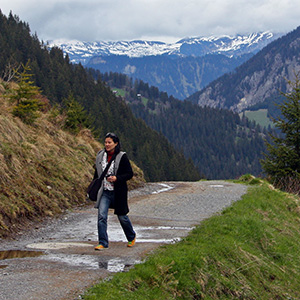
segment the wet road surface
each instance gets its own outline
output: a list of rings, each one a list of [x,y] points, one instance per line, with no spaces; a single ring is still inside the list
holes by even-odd
[[[29,232],[20,234],[13,240],[1,240],[0,257],[0,300],[36,299],[40,300],[47,299],[81,299],[80,295],[89,287],[95,283],[117,272],[125,271],[135,264],[141,263],[148,253],[165,243],[175,242],[186,236],[191,229],[202,220],[222,210],[241,197],[246,191],[246,186],[220,181],[203,181],[194,183],[173,182],[150,184],[145,188],[130,192],[129,202],[130,208],[130,217],[137,235],[137,244],[131,248],[126,247],[127,243],[116,216],[110,210],[108,224],[108,233],[110,241],[109,249],[102,251],[95,251],[94,247],[97,243],[97,210],[91,206],[75,209],[56,219],[49,221],[42,225],[36,226]]]

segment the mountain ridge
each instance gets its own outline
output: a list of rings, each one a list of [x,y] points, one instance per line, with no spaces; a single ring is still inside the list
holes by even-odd
[[[147,41],[136,41],[94,42],[90,43],[75,41],[71,42],[61,41],[56,43],[56,47],[60,48],[69,58],[72,63],[79,63],[88,68],[93,68],[103,73],[110,72],[126,74],[135,80],[140,79],[178,99],[183,100],[205,87],[211,82],[224,74],[232,71],[247,60],[270,42],[278,38],[281,34],[275,34],[268,31],[260,33],[254,33],[246,35],[226,36],[219,36],[184,38],[173,44],[169,44],[161,42]],[[49,43],[48,47],[54,47],[55,43]]]
[[[56,40],[48,41],[49,47],[57,46],[70,56],[70,62],[86,64],[91,57],[95,56],[126,55],[129,57],[138,57],[164,55],[187,56],[203,56],[207,54],[223,54],[227,56],[232,56],[241,55],[247,53],[252,53],[262,48],[266,44],[282,35],[281,33],[272,33],[270,30],[265,32],[253,33],[246,35],[241,35],[231,36],[227,35],[204,37],[194,37],[184,38],[174,43],[168,43],[157,41],[138,40],[128,41],[99,41],[89,42],[74,40]]]
[[[221,54],[215,55],[210,54],[203,57],[192,57],[192,56],[176,58],[168,56],[151,56],[132,58],[125,56],[107,56],[93,57],[86,66],[100,71],[102,74],[111,72],[125,74],[134,80],[141,80],[159,88],[162,91],[166,92],[176,98],[182,100],[189,96],[195,92],[200,90],[212,81],[225,73],[229,72],[250,58],[252,54],[245,54],[240,57],[234,57],[230,58]]]
[[[266,102],[273,106],[275,105],[270,102],[280,101],[280,91],[285,92],[289,91],[289,87],[288,80],[293,81],[295,74],[300,71],[299,53],[300,49],[300,25],[299,27],[269,44],[250,59],[235,69],[235,71],[224,75],[212,82],[202,90],[190,96],[187,100],[194,102],[201,106],[207,106],[225,109],[229,109],[238,112],[240,112],[252,106],[257,106]]]

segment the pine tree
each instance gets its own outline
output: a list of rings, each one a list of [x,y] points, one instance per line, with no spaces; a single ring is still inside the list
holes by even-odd
[[[268,154],[265,154],[265,159],[261,161],[262,166],[267,175],[269,175],[272,182],[279,187],[283,187],[282,185],[290,184],[290,181],[296,181],[300,180],[300,73],[297,73],[294,81],[288,81],[288,83],[291,88],[291,92],[281,93],[285,98],[284,102],[279,105],[282,115],[283,116],[273,120],[274,125],[283,133],[279,136],[271,135],[272,142],[267,144]]]
[[[40,89],[34,85],[34,82],[30,80],[32,74],[29,73],[31,69],[28,61],[27,64],[22,66],[23,72],[16,72],[18,87],[13,93],[10,97],[13,101],[16,101],[16,105],[13,110],[13,115],[18,117],[25,123],[29,124],[33,124],[36,119],[37,119],[39,115],[38,111],[42,108],[43,105],[40,99]]]
[[[16,100],[18,106],[24,99],[32,99],[36,97],[40,92],[40,89],[33,84],[35,83],[31,80],[30,79],[32,75],[33,74],[30,74],[31,69],[28,61],[26,65],[22,65],[22,72],[16,71],[17,82],[19,86],[14,95],[10,97],[14,100]]]
[[[64,110],[66,115],[65,128],[69,129],[72,132],[76,134],[77,133],[82,129],[85,128],[91,128],[91,124],[92,122],[91,118],[80,103],[76,101],[73,95],[74,94],[69,94],[68,98],[64,99],[63,102]]]

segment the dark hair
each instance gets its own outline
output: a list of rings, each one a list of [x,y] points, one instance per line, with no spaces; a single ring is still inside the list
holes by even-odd
[[[109,137],[110,138],[115,142],[113,143],[118,143],[116,147],[115,148],[115,153],[118,154],[120,152],[121,148],[120,141],[118,137],[115,133],[109,132],[105,135],[105,139]]]

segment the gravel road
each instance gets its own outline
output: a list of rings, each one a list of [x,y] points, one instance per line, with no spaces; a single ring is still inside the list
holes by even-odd
[[[125,271],[135,264],[141,263],[147,254],[163,244],[175,242],[186,236],[191,229],[205,219],[219,212],[239,199],[247,190],[247,186],[221,181],[201,181],[197,182],[178,182],[148,183],[145,187],[129,192],[130,217],[137,235],[137,244],[132,248],[127,248],[125,238],[115,215],[109,212],[108,231],[110,242],[109,249],[100,252],[93,249],[97,242],[97,230],[96,226],[97,210],[90,205],[75,209],[66,213],[58,218],[46,220],[43,224],[34,225],[30,231],[20,233],[12,240],[0,240],[0,300],[20,299],[49,300],[47,299],[66,300],[81,299],[81,294],[89,287],[98,281],[119,272]]]

